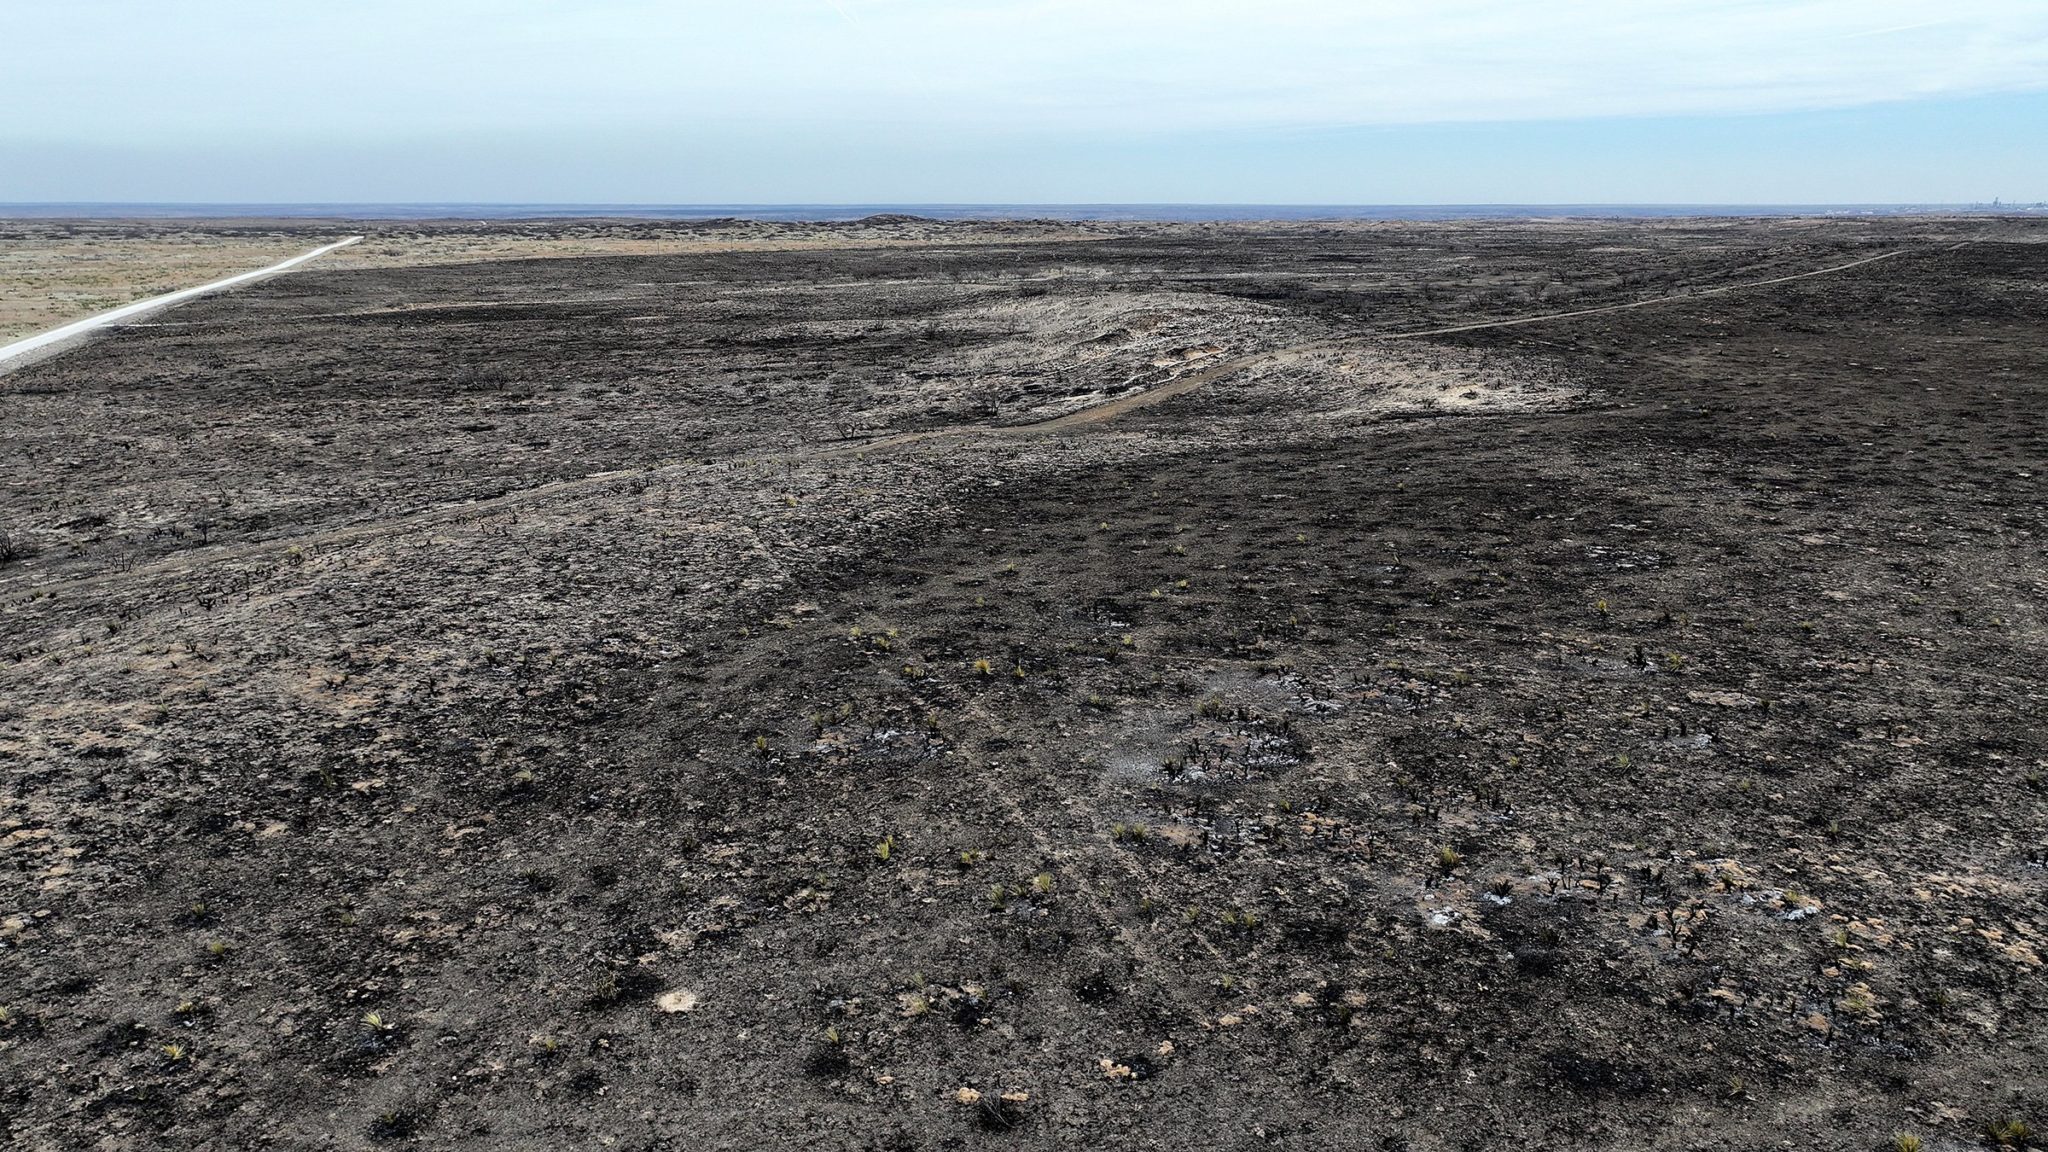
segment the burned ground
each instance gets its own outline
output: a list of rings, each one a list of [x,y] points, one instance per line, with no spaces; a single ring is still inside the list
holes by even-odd
[[[0,1113],[26,1146],[1164,1147],[1479,1148],[1503,1145],[1876,1148],[1909,1131],[1937,1146],[2020,1145],[2042,1117],[2048,746],[2041,735],[2044,248],[2036,226],[1936,221],[1106,229],[1087,239],[956,243],[310,270],[173,312],[0,380],[13,556],[1,570],[0,760],[8,857]],[[1746,284],[1891,254],[1836,274],[1534,324],[1395,341],[1401,333]]]

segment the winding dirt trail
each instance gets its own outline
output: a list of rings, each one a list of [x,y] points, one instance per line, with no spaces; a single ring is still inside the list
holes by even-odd
[[[867,441],[791,452],[779,457],[785,460],[821,460],[861,456],[916,444],[964,438],[1030,436],[1089,426],[1162,403],[1239,372],[1286,357],[1364,345],[1542,323],[1673,304],[1837,274],[1907,254],[1910,249],[1895,250],[1811,271],[1609,305],[1390,334],[1366,335],[1289,346],[1233,358],[1145,390],[1042,421],[1009,426],[963,425],[893,434]],[[545,483],[492,497],[296,535],[230,545],[202,547],[124,569],[0,592],[0,606],[11,612],[28,602],[105,587],[126,579],[180,574],[214,564],[252,558],[294,547],[324,547],[380,535],[435,527],[512,510],[535,502],[623,481],[702,467],[693,463],[670,463]],[[289,265],[315,257],[337,245],[285,262]],[[230,280],[187,292],[212,291]],[[236,279],[274,272],[284,264]]]

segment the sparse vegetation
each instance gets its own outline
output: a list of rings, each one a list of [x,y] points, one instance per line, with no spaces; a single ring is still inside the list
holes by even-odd
[[[1986,1141],[1996,1147],[2002,1148],[2023,1149],[2034,1147],[2033,1133],[2029,1125],[2021,1119],[2010,1117],[1988,1123],[1985,1132]]]

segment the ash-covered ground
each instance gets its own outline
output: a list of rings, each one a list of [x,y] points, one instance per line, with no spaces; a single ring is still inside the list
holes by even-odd
[[[0,377],[0,1066],[0,1125],[29,1148],[1746,1148],[2025,1147],[2048,1122],[2048,735],[2043,734],[2048,223],[1894,219],[1370,225],[388,225],[345,258],[186,306]]]

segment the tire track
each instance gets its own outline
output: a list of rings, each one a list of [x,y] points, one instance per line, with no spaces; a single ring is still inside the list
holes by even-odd
[[[962,425],[893,434],[860,443],[798,450],[779,457],[789,462],[854,458],[913,445],[977,437],[1036,436],[1102,423],[1167,401],[1234,374],[1287,357],[1388,342],[1537,324],[1674,304],[1838,274],[1908,254],[1909,249],[1896,249],[1873,256],[1799,273],[1609,305],[1397,333],[1340,338],[1284,347],[1234,358],[1148,389],[1041,421],[1016,425]],[[0,592],[0,604],[11,612],[24,603],[103,588],[126,579],[184,574],[209,565],[252,559],[291,548],[325,547],[379,535],[409,532],[484,517],[564,495],[593,490],[632,479],[680,475],[702,464],[670,463],[546,483],[496,496],[291,536],[193,550],[123,569]],[[331,249],[332,245],[286,263],[301,262]],[[228,280],[186,292],[213,291]],[[236,279],[273,273],[274,267]]]

